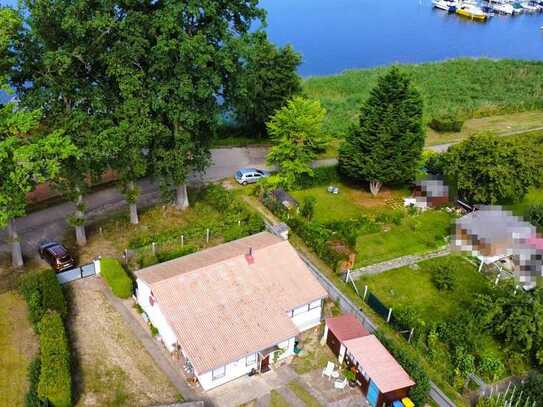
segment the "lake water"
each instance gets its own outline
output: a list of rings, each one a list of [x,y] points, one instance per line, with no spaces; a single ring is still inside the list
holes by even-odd
[[[529,59],[543,60],[543,31],[539,30],[543,23],[543,14],[512,16],[495,16],[486,22],[476,22],[432,8],[430,0],[262,0],[261,4],[268,12],[268,32],[271,39],[278,44],[291,43],[303,56],[303,64],[300,69],[302,76],[332,74],[351,68],[370,67],[398,62],[405,63],[414,63],[462,57],[479,57]]]
[[[395,62],[412,63],[431,61],[460,57],[478,57],[532,59],[543,60],[543,14],[512,16],[495,16],[485,23],[476,22],[432,8],[430,0],[261,0],[261,4],[268,12],[268,32],[271,39],[278,44],[290,43],[304,56],[300,72],[303,76],[331,74],[350,68],[359,68],[390,64]],[[0,0],[0,4],[16,4],[16,0]]]

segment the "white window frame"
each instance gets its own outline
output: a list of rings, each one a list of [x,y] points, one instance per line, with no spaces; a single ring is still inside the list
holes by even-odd
[[[246,364],[246,367],[251,366],[255,364],[256,364],[257,360],[257,354],[256,353],[246,356],[245,360]]]
[[[321,307],[322,300],[320,299],[315,301],[314,301],[308,304],[308,309],[311,310]]]
[[[308,312],[308,304],[305,304],[305,305],[295,308],[292,311],[292,317]]]
[[[223,366],[212,370],[212,380],[217,380],[225,377],[226,375],[226,366]]]

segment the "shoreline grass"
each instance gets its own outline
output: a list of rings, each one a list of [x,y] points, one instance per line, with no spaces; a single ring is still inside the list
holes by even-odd
[[[531,61],[476,59],[456,59],[444,61],[419,64],[401,64],[401,69],[408,74],[423,96],[425,110],[425,122],[445,114],[451,114],[465,119],[491,116],[508,113],[531,111],[543,108],[543,62]],[[325,128],[329,133],[337,137],[345,133],[351,124],[355,122],[361,105],[368,96],[378,77],[390,68],[385,66],[368,69],[348,70],[333,76],[310,77],[303,82],[303,91],[306,96],[319,100],[328,112]]]

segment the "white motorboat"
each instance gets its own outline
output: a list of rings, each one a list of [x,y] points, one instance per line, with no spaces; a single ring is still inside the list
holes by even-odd
[[[525,12],[530,13],[536,13],[540,11],[539,7],[533,5],[528,2],[522,2],[521,5]]]
[[[491,2],[493,3],[489,3],[491,8],[496,12],[500,14],[511,15],[515,14],[515,10],[511,4],[507,3],[497,3]]]
[[[433,0],[432,3],[434,7],[448,12],[455,12],[456,10],[456,5],[457,3],[453,1],[443,0]]]

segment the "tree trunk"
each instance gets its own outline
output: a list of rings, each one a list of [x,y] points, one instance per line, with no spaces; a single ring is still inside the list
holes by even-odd
[[[377,196],[379,192],[382,185],[382,182],[374,180],[373,180],[371,181],[370,182],[370,191],[373,196]]]
[[[18,234],[16,230],[14,219],[10,219],[8,223],[8,232],[11,248],[12,265],[15,269],[23,266],[23,259],[21,246]]]
[[[76,239],[78,246],[84,246],[87,244],[87,240],[85,228],[85,219],[83,197],[80,193],[77,198],[76,205],[76,210],[75,214],[76,222],[75,227]]]
[[[130,222],[135,225],[139,224],[138,210],[137,207],[136,203],[131,203],[129,204],[130,216]]]
[[[135,186],[134,181],[130,181],[128,185],[129,190],[128,194],[128,198],[130,215],[130,222],[135,225],[139,224],[139,221],[137,205],[136,201],[137,201],[136,187]]]
[[[186,183],[181,185],[177,186],[176,191],[176,203],[175,205],[177,209],[179,209],[183,210],[189,207],[189,203],[187,189]]]

